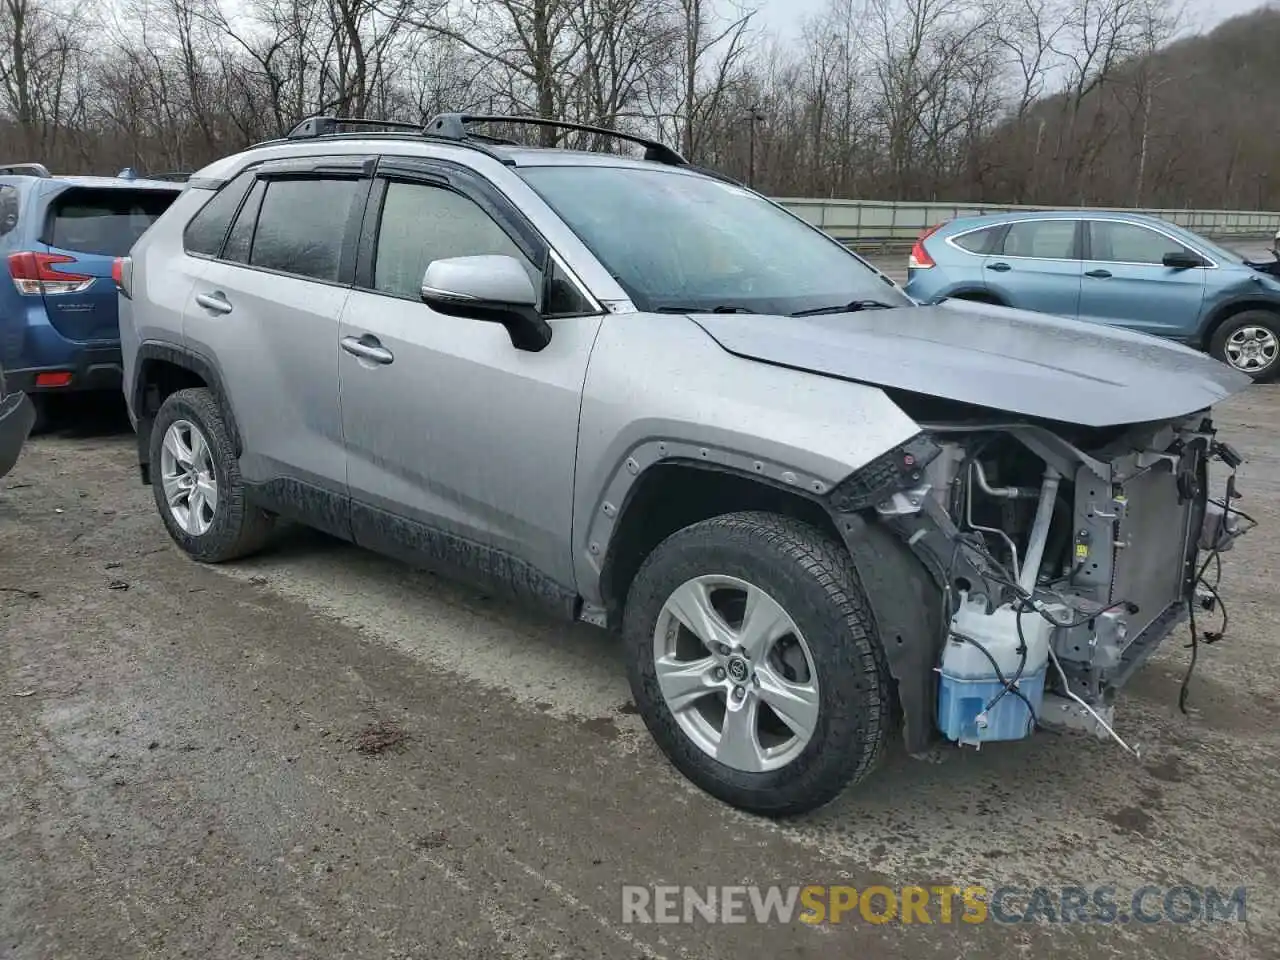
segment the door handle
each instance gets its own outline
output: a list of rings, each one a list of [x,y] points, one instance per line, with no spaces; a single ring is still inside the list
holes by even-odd
[[[998,272],[1006,272],[1012,269],[1008,263],[1002,262],[995,262],[997,263],[988,264],[987,269]]]
[[[1109,270],[1103,269],[1094,269],[1096,270],[1087,271],[1084,276],[1097,279],[1105,279],[1110,278],[1114,275]]]
[[[361,359],[384,365],[392,363],[394,359],[392,352],[382,346],[376,338],[366,334],[362,338],[346,337],[341,340],[341,346],[343,350]]]
[[[197,294],[195,298],[199,305],[216,314],[227,314],[233,311],[233,306],[220,291],[209,294]]]

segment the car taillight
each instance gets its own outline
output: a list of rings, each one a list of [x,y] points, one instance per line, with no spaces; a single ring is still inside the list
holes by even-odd
[[[914,269],[925,269],[934,267],[936,264],[925,248],[924,241],[944,225],[938,224],[923,231],[915,243],[910,253],[908,261],[908,267]]]
[[[119,292],[127,298],[131,299],[132,263],[131,257],[118,257],[113,261],[112,270],[112,278]]]
[[[67,255],[32,252],[21,252],[8,255],[9,273],[18,291],[24,294],[58,294],[79,293],[91,286],[95,278],[89,275],[61,271],[55,268],[61,264],[76,263],[75,258]]]

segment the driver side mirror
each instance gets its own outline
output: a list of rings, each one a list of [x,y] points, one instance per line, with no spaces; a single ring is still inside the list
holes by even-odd
[[[514,256],[486,255],[450,258],[433,261],[426,270],[421,287],[422,301],[439,313],[501,324],[507,328],[513,347],[535,353],[543,349],[551,342],[552,330],[537,309],[537,292],[524,267]]]
[[[1188,251],[1167,252],[1164,256],[1162,262],[1165,267],[1181,270],[1199,268],[1207,265],[1205,260],[1199,256]]]

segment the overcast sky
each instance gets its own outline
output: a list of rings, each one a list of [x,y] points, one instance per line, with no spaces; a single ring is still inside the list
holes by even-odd
[[[828,0],[755,0],[747,6],[756,6],[760,11],[762,26],[782,38],[792,38],[798,36],[800,22],[805,16],[819,11],[826,6]],[[1204,29],[1230,17],[1264,5],[1264,0],[1186,0],[1187,17],[1189,25]]]

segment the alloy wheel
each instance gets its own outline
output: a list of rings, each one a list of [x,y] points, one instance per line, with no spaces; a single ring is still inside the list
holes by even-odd
[[[168,428],[164,436],[161,454],[161,479],[166,501],[173,518],[181,529],[190,536],[203,536],[212,526],[218,506],[219,494],[210,445],[199,429],[189,420],[176,420]]]
[[[1226,341],[1224,351],[1229,364],[1236,369],[1249,374],[1256,374],[1272,365],[1280,352],[1280,340],[1274,332],[1260,325],[1247,325],[1233,332]]]
[[[810,647],[793,620],[780,604],[759,587],[738,578],[711,574],[688,580],[671,594],[661,610],[654,633],[655,676],[666,704],[685,735],[704,752],[734,770],[757,773],[781,768],[799,756],[813,736],[819,719],[819,682]]]

